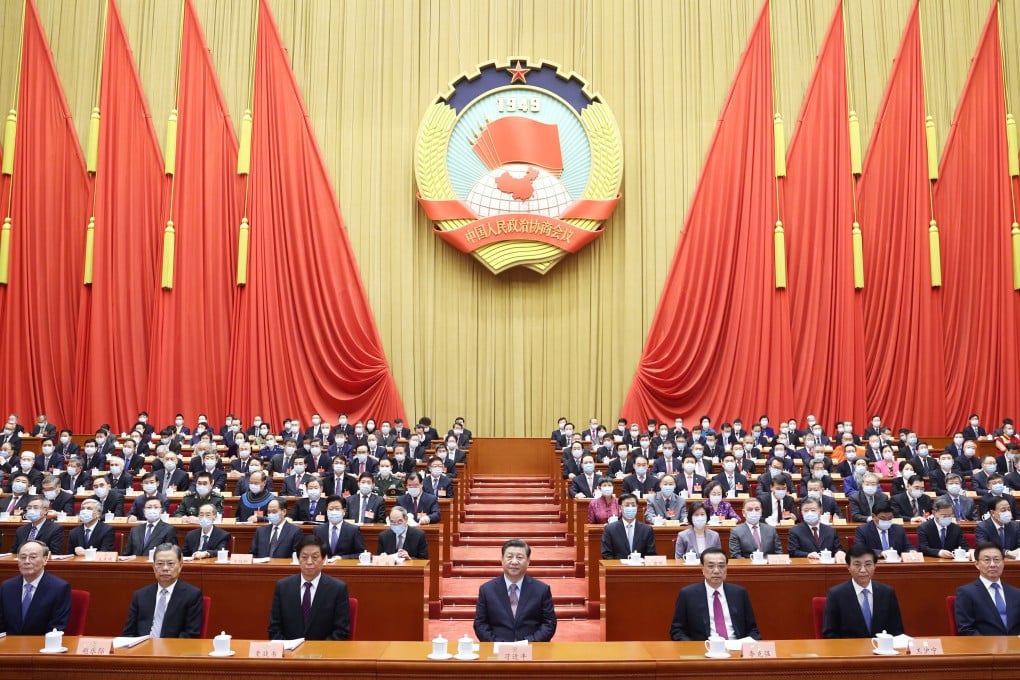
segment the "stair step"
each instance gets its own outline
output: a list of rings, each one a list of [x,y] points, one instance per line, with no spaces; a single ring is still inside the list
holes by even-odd
[[[499,565],[491,566],[460,566],[454,565],[452,569],[452,578],[493,578],[502,574],[502,569]],[[566,566],[536,566],[532,563],[528,570],[528,574],[537,578],[575,578],[575,568],[573,564]]]
[[[455,565],[474,566],[484,566],[488,565],[499,566],[500,561],[498,551],[494,552],[488,548],[468,547],[453,547],[451,553],[451,563]],[[566,566],[574,563],[576,552],[573,548],[544,548],[543,550],[533,553],[530,562],[531,567],[540,566]]]
[[[467,547],[479,547],[483,546],[498,547],[511,538],[519,538],[521,534],[513,532],[508,532],[502,535],[484,536],[461,536],[459,540],[459,545]],[[572,538],[554,537],[537,537],[527,536],[526,541],[530,547],[558,547],[571,546],[574,544]]]
[[[516,503],[485,503],[472,502],[464,504],[464,513],[478,512],[512,514],[530,515],[545,514],[556,514],[560,513],[560,505],[552,503],[530,503],[526,504]]]
[[[494,523],[461,523],[459,533],[478,536],[492,533],[505,534],[509,528],[525,536],[565,535],[567,528],[566,524],[561,522],[522,522],[518,521],[511,526]]]
[[[475,604],[467,605],[443,605],[439,617],[440,619],[451,620],[470,620],[474,619],[475,611]],[[580,605],[555,605],[555,609],[557,620],[561,622],[565,620],[578,619],[588,619],[588,614],[586,606]]]
[[[461,520],[462,525],[466,523],[471,525],[479,523],[492,524],[501,524],[505,523],[518,524],[522,521],[522,515],[506,514],[499,514],[477,513],[469,515],[462,515]],[[544,519],[551,523],[564,523],[566,517],[558,514],[556,515],[551,515]],[[529,516],[528,519],[538,519],[538,517],[533,516]]]

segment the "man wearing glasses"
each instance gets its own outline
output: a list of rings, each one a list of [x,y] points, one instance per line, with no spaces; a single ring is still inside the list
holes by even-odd
[[[955,617],[959,636],[983,636],[1020,635],[1020,589],[1003,583],[1001,577],[1004,565],[1004,551],[999,545],[992,543],[980,543],[975,550],[975,559],[980,578],[957,589],[955,605]]]
[[[63,631],[66,627],[69,617],[71,605],[71,588],[65,581],[44,571],[51,552],[45,544],[35,540],[29,540],[19,547],[18,554],[19,575],[0,584],[0,631],[9,635],[43,635],[55,629]]]

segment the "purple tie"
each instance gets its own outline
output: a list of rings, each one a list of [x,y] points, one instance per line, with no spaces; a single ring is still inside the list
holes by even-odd
[[[304,586],[305,586],[305,590],[302,601],[302,605],[303,623],[307,629],[311,608],[312,598],[311,593],[312,583],[308,581],[305,581]]]
[[[509,588],[509,601],[511,609],[512,615],[516,618],[517,609],[518,605],[518,588],[517,584],[512,583]]]
[[[716,632],[722,638],[727,639],[728,637],[724,613],[720,596],[718,590],[715,590],[713,598],[713,606],[714,624]]]

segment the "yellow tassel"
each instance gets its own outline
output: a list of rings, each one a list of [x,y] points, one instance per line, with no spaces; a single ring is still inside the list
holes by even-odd
[[[12,225],[10,217],[6,217],[0,234],[0,284],[7,285],[9,281],[10,264],[11,230]]]
[[[172,109],[168,119],[165,149],[165,175],[175,175],[177,139],[178,115],[177,109]]]
[[[777,289],[785,289],[787,286],[787,274],[785,244],[785,234],[782,221],[777,221],[775,226],[774,237],[775,271],[775,284]]]
[[[9,176],[13,174],[17,128],[17,113],[15,109],[11,109],[7,117],[5,125],[3,146],[4,154],[2,168],[2,174]]]
[[[1020,290],[1020,223],[1013,222],[1011,231],[1013,262],[1013,282],[1014,290]]]
[[[248,217],[243,217],[240,225],[238,251],[237,278],[237,286],[245,286],[247,283],[248,269],[248,253],[249,247],[250,227]]]
[[[1018,157],[1018,141],[1016,123],[1012,114],[1008,113],[1006,117],[1007,141],[1009,169],[1009,173],[1011,177],[1015,177],[1020,176],[1020,157]]]
[[[95,217],[91,216],[89,222],[86,234],[84,270],[84,277],[83,281],[84,285],[92,285],[93,281],[93,272]]]
[[[925,130],[929,178],[931,181],[938,180],[938,155],[936,135],[936,127],[932,116],[926,116]]]
[[[864,288],[864,268],[863,245],[862,233],[859,222],[853,222],[852,235],[853,270],[854,282],[854,288],[860,290]]]
[[[100,111],[98,107],[94,107],[91,113],[87,143],[86,158],[86,169],[88,173],[95,174],[97,170],[97,163],[99,142],[100,126]]]
[[[165,290],[169,290],[173,289],[174,269],[175,245],[175,232],[173,220],[168,220],[165,226],[163,248],[162,275],[161,287]]]
[[[931,280],[932,287],[941,287],[942,283],[941,261],[939,231],[936,221],[931,219],[929,229],[929,241]]]
[[[776,177],[784,177],[787,175],[785,155],[786,157],[786,144],[783,120],[781,114],[776,113],[774,117],[774,143],[775,165],[775,173]]]
[[[250,109],[246,109],[243,115],[241,123],[239,144],[237,166],[237,173],[241,175],[248,175],[250,170],[252,132],[252,113]]]
[[[851,170],[853,175],[858,176],[862,175],[862,155],[861,136],[859,120],[855,111],[851,110],[849,117],[849,130]]]

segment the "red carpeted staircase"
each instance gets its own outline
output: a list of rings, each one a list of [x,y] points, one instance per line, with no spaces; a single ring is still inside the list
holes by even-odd
[[[441,581],[441,619],[473,619],[478,589],[482,583],[501,574],[500,549],[503,542],[511,538],[522,538],[533,548],[528,574],[548,583],[552,590],[558,620],[586,619],[586,581],[576,576],[574,538],[567,535],[567,526],[550,479],[537,477],[474,476],[466,495],[458,533],[454,538],[449,572]]]

